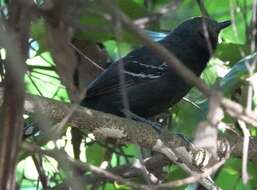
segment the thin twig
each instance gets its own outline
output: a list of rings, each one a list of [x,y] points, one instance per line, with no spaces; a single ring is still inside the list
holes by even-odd
[[[226,158],[223,159],[211,167],[207,169],[205,169],[203,173],[198,174],[182,179],[177,180],[170,182],[162,184],[155,186],[158,188],[162,188],[166,187],[167,188],[176,187],[193,183],[197,182],[201,179],[205,178],[209,176],[215,172],[222,166],[223,166],[226,161],[227,160],[229,156],[228,155],[230,154],[227,154]]]
[[[230,13],[232,25],[232,29],[234,33],[236,38],[238,39],[236,40],[239,40],[239,36],[238,29],[236,25],[236,13],[235,13],[237,8],[231,0],[230,2]],[[242,58],[243,57],[245,56],[245,53],[243,49],[241,48],[239,48],[239,52]]]
[[[41,182],[43,189],[48,189],[47,177],[44,172],[44,170],[42,164],[42,159],[37,157],[36,155],[32,155],[32,158],[38,173],[40,182]]]
[[[209,15],[206,8],[205,8],[204,4],[204,0],[197,0],[198,5],[200,9],[202,16],[209,17]]]
[[[74,45],[75,44],[70,43],[70,46],[78,53],[84,58],[94,65],[95,67],[102,71],[104,71],[104,68],[102,67],[90,58],[78,48]]]
[[[252,28],[251,39],[252,37],[251,42],[251,50],[252,54],[254,52],[256,48],[257,38],[257,0],[253,0],[253,4],[252,11],[253,15],[252,16]]]
[[[246,184],[248,182],[249,178],[248,172],[247,171],[248,155],[249,145],[250,133],[245,123],[239,120],[238,121],[238,122],[241,128],[244,135],[243,145],[242,160],[242,173],[243,183]]]

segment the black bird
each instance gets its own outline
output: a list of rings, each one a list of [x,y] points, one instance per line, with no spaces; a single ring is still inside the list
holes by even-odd
[[[144,46],[134,50],[126,56],[112,64],[89,85],[87,92],[87,96],[82,100],[81,105],[86,107],[120,116],[125,116],[124,109],[124,101],[122,100],[121,85],[119,72],[123,72],[125,79],[123,85],[124,85],[130,112],[140,117],[147,118],[156,115],[165,111],[171,106],[175,104],[185,96],[192,86],[185,82],[169,65],[165,63],[163,59],[150,49]],[[171,52],[185,65],[190,69],[198,76],[202,73],[211,56],[210,49],[215,50],[217,45],[219,32],[224,28],[230,25],[230,21],[221,22],[219,23],[213,19],[201,17],[196,17],[185,21],[181,24],[164,38],[158,42],[165,47]],[[204,22],[209,35],[206,35],[206,31],[203,26]],[[206,37],[209,36],[209,43],[208,41]],[[119,64],[123,64],[121,68]]]

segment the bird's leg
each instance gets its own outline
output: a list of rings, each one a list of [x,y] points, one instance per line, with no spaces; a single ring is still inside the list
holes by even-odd
[[[25,120],[23,130],[23,139],[25,139],[40,132],[39,128],[38,128],[34,122],[26,122]]]
[[[185,142],[188,147],[194,146],[192,142],[192,141],[187,138],[182,134],[181,133],[177,133],[175,134],[183,140],[183,142]]]
[[[162,125],[156,122],[151,122],[153,121],[147,120],[147,119],[136,114],[128,110],[123,110],[123,112],[127,117],[137,121],[139,121],[149,125],[155,129],[156,131],[160,132],[160,131],[162,127]]]

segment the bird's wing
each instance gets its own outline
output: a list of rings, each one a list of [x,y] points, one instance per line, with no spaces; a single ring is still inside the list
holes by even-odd
[[[121,85],[125,85],[126,88],[141,83],[157,79],[165,73],[167,69],[167,65],[160,59],[152,54],[147,49],[142,48],[133,51],[125,57],[109,66],[103,73],[98,76],[96,80],[91,83],[88,88],[87,94],[87,98],[89,98],[120,90]],[[120,71],[123,66],[124,84],[120,81]],[[118,65],[122,63],[122,66]]]

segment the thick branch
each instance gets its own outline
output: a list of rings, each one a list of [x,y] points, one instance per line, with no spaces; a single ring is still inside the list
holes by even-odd
[[[192,152],[196,152],[198,150],[193,150],[193,147],[188,147],[182,139],[174,135],[165,135],[165,137],[160,136],[154,129],[143,123],[136,122],[132,120],[117,117],[110,114],[103,113],[78,106],[72,114],[70,114],[70,110],[74,110],[71,105],[36,96],[27,95],[25,103],[25,111],[28,113],[32,113],[38,111],[43,115],[47,115],[49,119],[56,122],[60,121],[68,115],[70,116],[66,124],[83,129],[87,129],[93,132],[95,136],[102,139],[111,138],[115,139],[119,142],[124,143],[134,143],[146,148],[161,152],[167,156],[170,160],[178,165],[191,175],[193,175],[201,171],[192,164]],[[201,182],[210,190],[214,185],[206,181]],[[183,159],[184,163],[178,162],[178,161]]]
[[[25,64],[25,60],[27,59],[30,18],[30,5],[19,1],[10,0],[8,3],[8,20],[4,24],[4,20],[0,20],[0,41],[3,42],[4,47],[7,51],[7,64],[5,65],[4,92],[2,99],[3,103],[1,111],[1,120],[0,143],[0,189],[8,189],[12,190],[15,189],[15,169],[18,151],[21,140],[23,125],[23,108],[25,92],[24,84]]]
[[[164,137],[160,135],[154,130],[146,124],[133,121],[125,118],[121,118],[113,115],[100,112],[88,109],[83,107],[77,106],[77,108],[69,118],[66,124],[82,129],[87,129],[91,131],[98,137],[102,139],[113,138],[122,143],[134,143],[139,145],[139,146],[154,150],[156,150],[158,142],[162,142],[164,145],[167,144],[171,145],[171,149],[166,146],[166,150],[174,151],[177,153],[173,158],[169,156],[169,159],[173,162],[179,164],[183,168],[189,172],[195,170],[194,166],[190,165],[190,163],[182,164],[177,162],[178,159],[183,160],[190,160],[191,152],[194,152],[193,147],[189,147],[181,138],[175,135],[169,134]],[[28,113],[32,113],[36,111],[40,111],[40,114],[46,114],[48,118],[55,122],[60,122],[67,114],[68,116],[74,105],[70,104],[67,104],[53,100],[37,96],[27,95],[25,103],[25,111]],[[241,151],[241,149],[237,147],[236,151]],[[2,99],[0,94],[0,104]],[[185,155],[185,150],[187,152]],[[240,147],[241,145],[236,146]],[[165,145],[163,148],[165,149]]]

